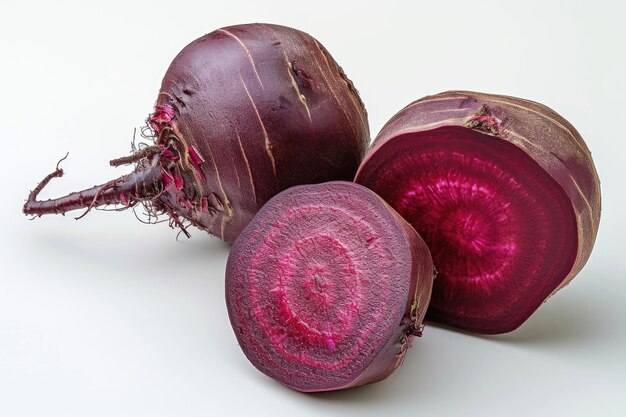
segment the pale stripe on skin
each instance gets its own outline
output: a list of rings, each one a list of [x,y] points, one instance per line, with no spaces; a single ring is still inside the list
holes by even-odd
[[[219,170],[215,161],[215,158],[212,151],[210,146],[207,146],[207,150],[208,150],[213,167],[215,171],[216,179],[220,189],[222,196],[223,194],[224,200],[223,204],[227,209],[228,215],[232,217],[232,209],[227,195],[225,192],[223,185],[221,181]]]
[[[160,91],[158,95],[163,95],[169,98],[173,101],[174,101],[174,99],[172,95],[164,91]]]
[[[517,104],[512,101],[499,100],[497,96],[487,94],[470,92],[466,93],[462,92],[454,92],[444,97],[435,97],[432,99],[419,100],[409,105],[404,109],[415,106],[414,105],[438,101],[475,98],[478,101],[492,102],[510,106],[529,111],[542,117],[550,121],[567,132],[586,155],[588,152],[573,132],[568,128],[557,120],[540,111],[533,109],[529,106]],[[511,100],[518,100],[532,105],[544,107],[543,105],[534,101],[516,97],[510,97]],[[449,93],[441,93],[445,95]]]
[[[428,99],[419,100],[408,105],[401,111],[403,111],[418,105],[434,102],[476,98],[478,101],[482,100],[488,102],[498,103],[502,105],[509,105],[520,109],[529,111],[542,117],[550,121],[567,132],[574,140],[577,145],[587,154],[588,152],[578,139],[574,133],[561,123],[545,114],[544,113],[533,109],[528,106],[525,106],[508,101],[499,100],[496,98],[488,95],[478,94],[471,94],[455,93],[457,94],[447,95],[443,97],[435,97]],[[529,100],[516,98],[511,99],[518,99],[525,102],[536,105],[540,105],[540,104]]]
[[[231,216],[226,216],[222,215],[222,218],[220,230],[221,239],[224,240],[224,234],[225,228],[227,221],[231,219],[233,217]]]
[[[447,101],[451,101],[458,100],[464,96],[460,96],[457,95],[453,96],[447,96],[443,97],[433,96],[433,98],[420,99],[409,104],[397,113],[403,113],[410,108],[416,107],[416,106],[430,103],[434,102]],[[425,115],[430,114],[443,113],[452,110],[457,111],[472,111],[469,109],[447,109],[445,110],[438,110],[426,112],[422,113]],[[393,126],[401,120],[401,118],[396,118],[398,119],[392,120],[383,126],[381,132],[388,129]],[[440,123],[438,120],[438,122],[434,122],[423,126],[431,126]],[[449,119],[456,121],[462,119]],[[395,115],[391,118],[395,117]]]
[[[337,95],[325,73],[315,53],[313,53],[312,56],[319,70],[320,74],[341,110],[352,129],[359,144],[360,142],[358,131],[356,126],[342,102]],[[331,73],[333,72],[327,59],[318,42],[314,38],[313,40],[318,50],[324,59]],[[363,120],[363,111],[357,104],[357,109],[360,114],[362,123],[366,129],[369,125]],[[296,43],[300,42],[300,40],[287,34],[284,35],[287,36]],[[270,26],[265,26],[275,34],[277,34]],[[291,30],[297,37],[299,35],[296,30]],[[351,97],[355,106],[354,97]]]
[[[237,36],[225,29],[218,29],[217,31],[225,34],[231,37],[237,41],[244,50],[252,66],[254,72],[258,81],[262,88],[264,90],[264,86],[259,75],[253,58],[249,50],[241,40],[241,39],[237,37]]]
[[[220,237],[223,241],[224,237],[224,231],[225,221],[226,217],[231,218],[232,216],[232,209],[228,197],[225,192],[220,176],[218,168],[212,151],[210,146],[207,142],[207,148],[213,167],[215,171],[215,177],[219,186],[222,196],[223,194],[224,200],[223,204],[226,208],[228,213],[228,217],[222,214],[221,235]]]
[[[420,104],[433,102],[463,99],[476,99],[481,98],[485,100],[491,100],[492,95],[485,93],[457,90],[451,90],[435,95],[426,97],[422,99],[419,99],[407,105],[404,109]],[[532,105],[539,105],[541,104],[531,100],[522,98],[509,96],[500,96],[505,97],[515,100],[523,101]]]
[[[364,112],[360,104],[356,100],[355,95],[356,93],[352,91],[349,91],[349,95],[351,100],[361,119],[362,124],[366,128],[369,126],[367,122],[364,118]],[[315,39],[314,41],[315,45],[324,59],[329,70],[332,74],[333,71],[327,58],[319,43]],[[349,89],[348,85],[345,87]],[[348,77],[345,74],[343,75]],[[347,83],[347,79],[345,82]]]
[[[189,145],[182,134],[178,128],[177,124],[172,123],[171,128],[177,140],[181,143],[183,147],[184,157],[180,158],[180,161],[183,167],[187,172],[191,172],[194,178],[196,185],[196,189],[199,190],[199,198],[203,198],[203,182],[200,177],[198,170],[189,163],[190,156],[189,153]],[[179,153],[180,155],[180,150],[176,149]]]
[[[549,152],[548,150],[535,143],[534,143],[525,137],[513,131],[507,129],[503,129],[503,134],[506,134],[512,136],[537,149],[546,154],[550,153]]]
[[[255,201],[256,203],[257,199],[256,192],[251,168],[243,147],[240,136],[237,130],[235,131],[239,146],[240,149],[247,169],[250,182]]]
[[[283,48],[283,53],[287,66],[287,71],[289,75],[292,85],[296,92],[297,96],[299,100],[305,108],[310,123],[313,124],[311,114],[308,106],[306,101],[306,97],[301,93],[294,77],[292,73],[293,66],[289,60]]]
[[[464,108],[460,108],[456,109],[450,109],[436,110],[430,111],[424,114],[435,114],[439,113],[458,112],[467,112],[468,109]]]
[[[292,72],[293,67],[287,55],[286,51],[281,42],[278,43],[282,51],[287,67],[287,71],[293,87],[299,100],[305,108],[309,121],[311,125],[313,124],[310,110],[306,101],[306,97],[301,93]],[[272,27],[264,25],[264,27],[273,33],[277,40],[281,38]]]
[[[593,235],[595,235],[596,231],[594,227],[594,222],[595,224],[593,213],[594,212],[592,207],[589,201],[586,197],[578,184],[571,174],[568,172],[569,175],[576,188],[580,194],[588,208],[590,219],[590,224],[592,231]]]
[[[579,141],[575,134],[562,124],[555,119],[552,118],[542,112],[532,109],[529,107],[521,105],[506,101],[501,101],[496,99],[488,98],[486,100],[498,103],[505,105],[510,105],[510,106],[519,108],[523,110],[529,111],[538,115],[545,118],[545,119],[549,120],[559,127],[566,131],[572,138],[577,145],[584,151],[584,154],[588,154],[588,152],[585,148]]]
[[[381,137],[383,138],[390,138],[399,136],[403,134],[423,131],[437,128],[445,125],[464,126],[467,120],[467,116],[462,118],[457,118],[445,119],[422,125],[416,125],[408,124],[401,129],[402,130],[396,132],[392,135],[387,135]],[[396,119],[392,124],[388,126],[384,126],[381,132],[387,130],[391,126],[392,126],[401,119]]]
[[[321,66],[317,58],[316,54],[312,54],[313,57],[323,79],[338,105],[351,127],[354,132],[357,141],[360,141],[358,133],[356,126],[353,120],[349,116],[345,108],[330,83],[326,76],[324,71]]]
[[[236,169],[234,171],[236,176],[237,182],[237,188],[240,189],[241,189],[241,184],[240,177],[238,171],[240,170]],[[232,157],[233,163],[235,162],[234,159],[235,159],[233,153],[232,155],[232,152],[230,153]]]
[[[452,119],[447,119],[440,121],[433,122],[426,125],[420,125],[414,126],[412,130],[403,133],[408,133],[411,131],[415,131],[415,129],[424,130],[423,127],[430,128],[433,126],[439,126],[443,122],[451,121],[454,123],[465,126],[464,120],[467,118],[456,118]],[[396,114],[385,124],[381,130],[381,133],[389,129],[399,123],[402,122],[406,123],[406,119],[399,117],[395,119],[393,118],[398,114]],[[428,100],[415,102],[408,105],[397,113],[404,113],[405,110],[411,107],[418,105],[436,101],[444,101],[449,98],[441,98],[439,99]],[[432,111],[422,113],[425,115],[431,114],[435,114],[441,112],[446,112],[450,110],[446,110],[444,111]],[[373,144],[378,140],[377,136]],[[469,109],[464,109],[462,110],[466,111]],[[397,134],[393,135],[397,137]]]
[[[272,153],[270,138],[267,133],[267,130],[265,130],[265,126],[261,117],[261,113],[259,113],[259,110],[253,100],[247,85],[240,73],[239,78],[243,87],[247,94],[255,114],[261,126],[261,129],[265,138],[265,151],[270,159],[272,163],[272,171],[274,174],[274,179],[276,176],[276,162]]]
[[[401,112],[408,109],[418,105],[430,103],[435,102],[444,101],[457,100],[463,96],[447,96],[445,97],[437,97],[421,99],[411,103],[407,105],[401,110],[399,111]]]

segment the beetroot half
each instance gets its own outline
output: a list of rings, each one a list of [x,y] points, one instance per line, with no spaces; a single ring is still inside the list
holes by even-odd
[[[517,98],[468,92],[447,92],[416,101],[399,112],[385,125],[368,152],[356,176],[356,181],[375,191],[413,225],[429,246],[438,273],[427,318],[471,332],[486,334],[504,333],[516,329],[550,296],[565,285],[581,270],[591,253],[600,220],[600,185],[589,149],[573,126],[549,108],[537,103]]]
[[[164,77],[154,111],[148,120],[156,144],[141,149],[132,156],[111,161],[112,166],[136,162],[136,171],[102,185],[53,200],[37,201],[37,195],[49,180],[64,173],[58,168],[33,191],[24,207],[25,214],[39,215],[116,204],[123,208],[145,203],[149,213],[169,215],[176,226],[191,224],[227,241],[233,241],[262,205],[275,194],[293,185],[324,182],[331,180],[352,180],[369,142],[369,131],[366,112],[354,86],[324,47],[308,34],[287,27],[265,24],[247,24],[219,29],[196,40],[184,48],[173,61]]]
[[[226,300],[231,323],[240,345],[248,359],[262,372],[293,389],[310,392],[342,389],[379,381],[391,374],[400,364],[414,336],[421,333],[421,325],[431,294],[433,275],[432,259],[425,243],[408,223],[379,197],[365,187],[349,182],[331,182],[326,184],[296,186],[281,193],[266,204],[233,245],[228,261],[226,275]]]

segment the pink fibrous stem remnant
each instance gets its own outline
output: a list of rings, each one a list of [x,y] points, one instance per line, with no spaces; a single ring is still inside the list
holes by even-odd
[[[128,208],[137,202],[155,198],[162,190],[162,169],[158,162],[159,158],[154,156],[149,166],[100,185],[95,186],[78,192],[74,192],[62,197],[41,201],[36,199],[43,189],[53,178],[62,177],[64,173],[59,164],[65,157],[57,164],[55,171],[47,175],[30,194],[23,208],[23,212],[28,215],[41,216],[45,214],[64,214],[69,211],[86,207],[87,211],[77,218],[81,218],[90,210],[95,207],[113,204],[122,204]]]

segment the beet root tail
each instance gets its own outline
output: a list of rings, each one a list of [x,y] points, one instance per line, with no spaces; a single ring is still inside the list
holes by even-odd
[[[61,177],[64,173],[59,164],[68,156],[66,155],[57,165],[55,170],[44,178],[30,194],[23,208],[23,213],[27,215],[41,216],[45,214],[61,214],[78,209],[87,209],[84,213],[76,219],[81,218],[93,208],[108,205],[123,205],[130,208],[139,202],[153,200],[163,191],[163,185],[161,180],[162,170],[157,156],[153,157],[149,164],[142,164],[133,172],[103,184],[57,198],[43,201],[37,200],[38,195],[53,178]]]

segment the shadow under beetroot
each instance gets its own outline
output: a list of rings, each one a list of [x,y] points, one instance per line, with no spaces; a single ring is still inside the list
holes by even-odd
[[[591,304],[588,297],[584,297],[581,291],[570,291],[564,289],[546,302],[524,323],[517,329],[507,334],[488,336],[476,336],[490,341],[502,343],[541,347],[565,347],[572,344],[581,345],[592,343],[602,337],[607,336],[610,331],[605,322],[603,309]]]
[[[427,355],[420,355],[421,350],[416,342],[409,352],[411,357],[406,360],[404,364],[385,380],[375,383],[343,390],[303,394],[307,399],[313,402],[327,402],[335,405],[348,404],[352,407],[355,403],[367,407],[374,405],[389,404],[396,402],[406,403],[412,399],[417,402],[419,396],[428,395],[428,390],[433,389],[432,384],[429,388],[428,373],[428,361],[432,359]]]
[[[487,343],[497,343],[523,346],[530,349],[544,350],[565,349],[569,346],[581,346],[595,343],[608,337],[612,330],[605,323],[603,309],[591,306],[588,298],[584,296],[583,291],[570,291],[566,289],[540,307],[527,321],[514,331],[500,335],[478,335],[460,331],[436,323],[428,322],[426,327],[437,328],[441,332],[434,332],[424,337],[437,337],[437,333],[451,331],[461,336],[484,340]],[[405,364],[387,379],[378,383],[339,391],[305,394],[307,398],[314,402],[329,402],[334,404],[357,403],[374,405],[380,403],[406,402],[408,397],[418,404],[420,400],[436,394],[437,390],[446,390],[445,381],[450,378],[462,377],[462,375],[439,375],[442,369],[448,369],[437,364],[441,359],[438,350],[423,346],[418,339],[409,352]],[[465,372],[459,368],[458,373]]]
[[[181,237],[177,238],[175,233],[164,233],[159,242],[152,241],[153,237],[147,238],[146,242],[140,241],[136,243],[143,246],[138,249],[124,239],[124,231],[120,230],[108,231],[92,237],[83,232],[77,237],[67,234],[56,234],[45,230],[28,237],[28,243],[32,250],[48,253],[60,257],[66,257],[71,260],[91,263],[95,265],[105,265],[110,266],[116,259],[120,264],[131,262],[161,262],[165,259],[177,263],[193,262],[201,260],[207,263],[216,262],[221,262],[228,257],[231,245],[214,237],[208,236],[202,231],[196,230],[192,238]],[[150,252],[150,259],[141,259],[140,253]]]

